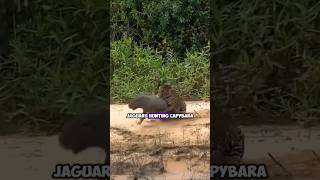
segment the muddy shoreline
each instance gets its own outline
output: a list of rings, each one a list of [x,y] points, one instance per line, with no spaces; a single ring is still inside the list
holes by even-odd
[[[156,179],[170,178],[187,179],[193,177],[205,179],[208,174],[209,154],[208,138],[210,123],[209,118],[201,118],[194,121],[175,121],[163,123],[161,122],[144,122],[141,126],[137,126],[135,120],[125,118],[126,112],[139,112],[139,110],[135,111],[131,111],[127,109],[127,105],[111,105],[111,113],[113,117],[110,122],[111,128],[111,160],[113,160],[115,170],[113,176],[114,179],[127,179],[130,175],[135,173],[144,176],[154,177]],[[292,172],[297,179],[320,179],[319,168],[319,162],[313,152],[320,155],[320,126],[307,129],[300,126],[287,125],[260,125],[258,126],[240,126],[244,131],[246,138],[245,155],[244,162],[266,163],[273,179],[287,179],[281,169],[267,156],[268,151],[291,172]],[[105,155],[102,149],[95,148],[91,148],[77,155],[72,154],[70,151],[63,150],[59,145],[57,135],[49,136],[29,136],[18,134],[9,134],[11,135],[0,136],[0,168],[3,179],[20,179],[31,178],[36,180],[51,179],[51,175],[57,163],[102,163]],[[192,110],[194,109],[203,110],[209,109],[209,104],[205,102],[188,102],[188,108]],[[132,164],[134,161],[137,169],[129,168]],[[144,173],[138,172],[139,168],[146,171]],[[126,165],[126,161],[131,163]]]

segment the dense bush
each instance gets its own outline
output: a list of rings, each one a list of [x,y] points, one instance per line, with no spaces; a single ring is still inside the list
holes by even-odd
[[[4,23],[9,28],[10,42],[8,49],[1,57],[0,70],[0,115],[0,126],[5,126],[8,124],[14,124],[25,127],[34,129],[43,128],[54,128],[61,125],[61,119],[65,120],[69,115],[74,114],[82,103],[79,102],[93,101],[97,97],[105,98],[106,86],[106,73],[107,63],[102,60],[103,42],[105,40],[108,29],[106,3],[102,0],[86,1],[88,0],[74,1],[52,1],[42,0],[30,1],[26,0],[22,1],[10,1],[1,8],[1,12],[5,17]]]
[[[104,0],[56,1],[39,0],[33,1],[20,0],[1,2],[0,12],[3,25],[8,31],[0,30],[0,51],[1,55],[0,74],[1,89],[0,93],[1,129],[7,128],[10,123],[27,129],[54,128],[59,127],[64,119],[78,111],[81,107],[96,99],[105,99],[107,73],[107,62],[103,61],[102,47],[109,29],[107,4]],[[159,80],[170,82],[175,85],[177,76],[187,71],[193,72],[178,80],[185,92],[178,92],[185,96],[199,98],[208,97],[208,54],[202,49],[206,44],[205,35],[206,11],[202,1],[175,2],[149,1],[113,1],[112,8],[111,26],[114,42],[112,54],[114,57],[112,63],[113,83],[117,85],[113,87],[113,101],[122,102],[127,100],[139,92],[151,93],[156,91],[156,84]],[[199,68],[205,69],[203,74],[196,75],[195,69],[188,65],[192,64],[200,64]],[[174,54],[180,53],[188,63],[178,65],[178,58]],[[168,9],[166,16],[157,19],[159,12]],[[127,73],[132,73],[137,79],[132,83]],[[201,87],[205,89],[188,90],[192,85]],[[193,75],[193,80],[201,79],[201,81],[193,82],[185,80]],[[169,68],[163,68],[163,60],[168,60],[167,64]],[[147,86],[138,86],[135,82],[144,83]],[[131,64],[122,69],[124,63]],[[128,38],[126,36],[134,39],[134,43]],[[143,66],[150,69],[142,70]],[[130,82],[129,86],[124,82]],[[141,3],[136,6],[136,2]],[[157,21],[161,22],[161,27]]]
[[[116,0],[111,3],[111,27],[112,51],[111,55],[112,61],[112,67],[111,97],[114,102],[124,102],[139,94],[155,94],[160,83],[169,83],[175,86],[179,93],[187,99],[209,99],[209,70],[208,49],[207,26],[209,10],[208,1],[199,1],[189,0],[185,1],[177,0],[154,1],[130,0],[122,1]]]
[[[209,11],[208,1],[204,0],[141,0],[113,0],[111,7],[111,20],[112,38],[115,40],[120,40],[123,36],[125,34],[133,39],[137,44],[153,47],[153,48],[163,52],[162,56],[166,57],[167,52],[171,50],[180,57],[185,57],[187,50],[194,49],[200,50],[207,45],[207,33],[206,33]]]
[[[242,106],[253,111],[261,112],[288,113],[293,118],[310,119],[319,118],[320,88],[320,48],[319,22],[320,3],[315,0],[304,1],[296,0],[214,1],[211,8],[211,26],[207,34],[208,10],[208,1],[182,0],[163,1],[139,0],[113,0],[111,6],[112,63],[111,61],[112,81],[111,92],[113,102],[124,102],[140,93],[155,93],[159,82],[169,82],[178,87],[180,95],[190,99],[208,99],[209,80],[207,43],[209,35],[211,39],[212,64],[215,68],[216,96],[221,103],[227,102],[234,106]],[[10,124],[36,129],[40,127],[54,128],[61,125],[61,120],[76,112],[79,106],[97,98],[104,99],[106,91],[107,63],[102,60],[102,47],[109,29],[107,3],[103,0],[58,1],[38,0],[0,1],[0,4],[0,67],[0,129]]]
[[[143,48],[139,46],[130,38],[126,38],[122,40],[112,42],[111,49],[111,70],[113,75],[111,82],[111,97],[113,102],[126,102],[139,94],[155,94],[157,91],[159,83],[163,83],[165,82],[175,86],[179,94],[187,99],[209,99],[209,64],[208,49],[199,52],[197,51],[188,52],[183,62],[179,62],[177,58],[173,57],[166,63],[163,65],[161,55],[151,48]]]
[[[274,112],[277,114],[285,113],[289,113],[292,118],[301,119],[315,118],[320,118],[320,65],[319,61],[320,53],[320,35],[319,33],[320,23],[319,19],[320,5],[319,1],[312,0],[308,1],[302,1],[296,0],[290,1],[284,0],[270,1],[258,0],[256,1],[214,1],[212,4],[212,22],[210,30],[212,33],[213,60],[217,69],[216,81],[219,86],[217,97],[223,102],[231,98],[230,104],[237,104],[251,109],[255,111]],[[228,91],[221,89],[228,89]]]

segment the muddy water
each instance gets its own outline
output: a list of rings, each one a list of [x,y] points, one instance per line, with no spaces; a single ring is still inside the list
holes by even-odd
[[[126,116],[127,113],[140,113],[143,111],[140,109],[134,110],[128,109],[128,105],[112,105],[110,110],[111,112],[111,117],[110,126],[126,130],[135,133],[142,135],[153,135],[165,133],[169,139],[174,139],[175,142],[181,141],[192,140],[189,138],[195,138],[200,136],[210,138],[210,128],[209,108],[210,104],[203,102],[187,102],[187,111],[193,113],[196,109],[197,113],[203,118],[192,119],[176,120],[151,121],[146,119],[141,125],[137,125],[137,119],[127,119]],[[187,127],[193,127],[194,131],[186,131]],[[112,136],[111,139],[112,142]]]
[[[68,151],[63,150],[59,147],[58,142],[57,136],[29,137],[24,136],[20,135],[11,135],[7,136],[0,136],[0,171],[1,179],[10,179],[14,180],[19,179],[32,179],[37,180],[52,179],[51,176],[57,163],[99,163],[103,162],[104,156],[104,152],[100,149],[92,148],[85,151],[81,153],[77,156]]]
[[[246,149],[245,154],[245,160],[248,161],[258,160],[262,161],[269,160],[268,152],[275,156],[284,156],[288,154],[294,154],[300,152],[304,150],[316,150],[320,149],[320,127],[313,127],[312,129],[308,129],[302,128],[298,126],[253,126],[251,127],[242,127],[246,136],[246,140],[245,145]]]
[[[129,153],[128,158],[132,154],[139,152],[143,157],[157,161],[159,165],[163,166],[165,170],[164,172],[155,173],[147,172],[147,170],[141,169],[144,176],[152,177],[156,179],[189,179],[193,177],[203,177],[204,179],[208,179],[209,173],[209,149],[210,127],[209,108],[210,104],[205,102],[187,102],[187,111],[192,113],[196,110],[196,116],[201,117],[193,119],[153,121],[145,120],[141,125],[137,125],[137,119],[126,119],[126,114],[135,112],[138,113],[142,113],[141,109],[134,110],[128,109],[128,105],[117,105],[111,106],[111,119],[110,123],[112,131],[110,138],[111,140],[111,147],[115,152],[127,146],[133,146],[137,148],[133,149],[125,150]],[[163,153],[155,156],[150,154],[153,150],[159,148],[159,146],[166,148]],[[123,177],[116,173],[114,177],[116,179],[122,179]],[[204,153],[208,156],[203,160],[199,160]],[[116,147],[118,144],[126,142],[118,148]],[[196,148],[199,146],[204,146],[204,149]],[[117,153],[115,153],[110,156],[117,155]]]
[[[265,162],[271,165],[272,174],[276,177],[271,179],[283,180],[288,178],[281,177],[283,173],[268,156],[266,152],[269,152],[289,170],[297,175],[293,179],[317,180],[320,179],[320,168],[311,150],[314,150],[320,156],[320,127],[315,127],[310,130],[295,126],[247,126],[242,128],[245,132],[246,137],[245,156],[245,161],[252,162]],[[10,135],[6,136],[0,136],[0,169],[1,179],[32,179],[36,180],[51,179],[52,172],[56,163],[92,163],[103,162],[104,157],[104,153],[101,149],[91,148],[77,155],[73,155],[70,151],[62,150],[58,144],[57,136],[51,136],[31,137],[20,135]],[[118,127],[128,129],[136,134],[151,135],[159,129],[162,132],[166,130],[176,134],[181,133],[175,126],[187,128],[203,128],[201,132],[205,132],[206,123],[209,122],[204,118],[199,120],[187,122],[172,122],[172,124],[163,122],[156,122],[159,124],[144,122],[141,126],[137,126],[135,120],[131,119],[127,119],[123,116],[127,112],[139,112],[139,110],[135,111],[128,110],[126,105],[111,105],[113,115],[118,115],[119,118],[110,121],[112,127]],[[200,160],[197,166],[189,166],[196,162],[198,157],[190,160],[182,157],[179,161],[175,156],[168,156],[168,159],[163,160],[166,170],[162,175],[154,175],[155,179],[174,178],[179,176],[183,179],[187,179],[197,173],[202,175],[207,173],[200,170],[207,170]],[[201,109],[208,109],[209,105],[203,102],[199,103],[193,102],[188,104],[188,108]],[[182,133],[176,138],[185,143]],[[127,179],[127,176],[122,176],[118,175],[116,179]],[[117,133],[119,135],[119,139],[124,138]],[[193,141],[196,142],[196,137]]]
[[[300,179],[307,180],[313,180],[320,179],[320,127],[315,127],[308,129],[302,128],[298,126],[260,126],[258,127],[243,127],[246,135],[245,150],[245,157],[243,161],[267,164],[269,174],[273,179],[280,180],[291,179],[296,180]],[[274,157],[276,161],[282,165],[293,177],[291,178],[285,177],[288,175],[275,161],[271,159],[270,155]]]

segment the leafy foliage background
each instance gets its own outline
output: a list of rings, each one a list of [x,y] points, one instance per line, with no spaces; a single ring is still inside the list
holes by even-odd
[[[45,129],[54,129],[60,126],[65,119],[79,111],[80,107],[85,102],[91,101],[96,98],[104,98],[106,91],[106,64],[103,60],[103,44],[109,27],[107,21],[108,6],[104,0],[57,1],[39,0],[32,1],[26,0],[17,0],[13,1],[0,1],[1,21],[7,29],[1,32],[1,37],[5,38],[7,43],[2,43],[0,65],[0,129],[6,130],[12,125],[32,130]]]
[[[215,0],[211,1],[197,0],[158,0],[152,1],[112,0],[110,8],[110,24],[112,44],[111,54],[112,90],[112,102],[126,102],[138,93],[155,93],[158,82],[169,82],[177,86],[181,95],[190,99],[205,99],[209,97],[209,54],[215,69],[213,77],[216,83],[214,88],[217,103],[241,113],[273,114],[294,119],[314,122],[319,121],[320,81],[320,65],[319,61],[320,49],[320,3],[315,0],[302,1],[298,0],[242,1],[225,1]],[[96,99],[104,99],[107,85],[106,62],[102,60],[104,40],[109,31],[108,15],[109,9],[105,0],[58,1],[38,0],[16,0],[14,1],[0,1],[0,56],[0,130],[7,129],[12,125],[34,130],[58,128],[67,117],[79,112],[80,106]],[[210,38],[210,53],[208,42]],[[267,121],[261,117],[261,121]]]
[[[242,112],[250,114],[256,113],[261,114],[266,118],[260,118],[261,121],[267,121],[268,115],[272,114],[287,117],[283,119],[293,119],[311,122],[319,121],[320,86],[319,82],[320,72],[319,54],[320,56],[320,19],[319,15],[320,9],[320,3],[314,0],[306,1],[293,0],[293,1],[282,0],[262,1],[264,0],[248,1],[220,1],[211,1],[211,16],[212,20],[210,26],[212,55],[212,59],[216,68],[215,77],[217,85],[216,92],[217,101],[222,105],[228,105],[229,108],[242,107]]]
[[[166,1],[158,0],[154,1],[148,0],[125,0],[127,1],[114,0],[111,4],[111,28],[112,32],[111,65],[112,78],[111,83],[111,98],[112,102],[127,102],[131,99],[140,94],[155,94],[160,84],[167,83],[173,85],[180,95],[187,100],[194,100],[209,99],[209,46],[207,34],[207,26],[209,11],[208,1],[180,0]]]

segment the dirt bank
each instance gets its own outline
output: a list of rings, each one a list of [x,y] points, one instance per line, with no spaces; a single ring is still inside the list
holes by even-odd
[[[146,171],[152,177],[164,178],[187,179],[191,177],[196,177],[205,179],[208,174],[208,143],[207,135],[209,134],[208,119],[205,118],[192,121],[152,122],[153,123],[144,122],[141,126],[137,126],[135,120],[124,118],[127,112],[134,112],[128,110],[126,105],[111,105],[111,109],[112,117],[120,117],[111,119],[111,154],[111,158],[118,168],[115,172],[116,179],[127,179],[127,176],[122,176],[121,174],[139,173],[139,169],[146,169]],[[269,169],[269,173],[273,180],[282,180],[287,179],[283,170],[271,160],[267,153],[269,152],[291,173],[296,177],[292,179],[316,180],[320,178],[318,161],[312,150],[314,150],[320,156],[320,127],[315,127],[311,129],[305,129],[298,126],[242,126],[246,136],[245,157],[244,161],[249,162],[267,163]],[[2,179],[23,179],[27,178],[36,180],[51,179],[51,174],[56,163],[94,163],[103,162],[104,158],[104,154],[103,150],[95,148],[88,149],[78,155],[73,155],[70,151],[62,150],[58,144],[57,136],[49,136],[33,137],[21,135],[0,136],[0,171]],[[209,109],[209,104],[202,102],[188,102],[188,108],[193,107],[199,109]],[[132,161],[137,168],[132,168]]]
[[[140,126],[136,123],[138,119],[126,119],[126,114],[134,112],[142,112],[141,108],[135,111],[128,109],[128,105],[115,105],[111,107],[111,136],[111,169],[114,179],[120,179],[130,177],[147,177],[173,179],[189,179],[193,177],[202,177],[207,180],[209,176],[210,144],[210,130],[209,103],[201,102],[187,102],[187,111],[192,112],[196,111],[201,118],[178,120],[171,120],[155,121],[145,120]]]

